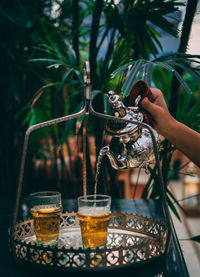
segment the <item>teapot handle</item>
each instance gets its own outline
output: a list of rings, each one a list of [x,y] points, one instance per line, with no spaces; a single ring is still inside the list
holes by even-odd
[[[154,100],[151,90],[144,80],[138,80],[133,86],[129,95],[127,99],[127,105],[130,106],[138,106],[143,115],[143,122],[148,124],[152,126],[153,124],[153,119],[151,115],[145,110],[142,108],[141,103],[141,101],[145,98],[143,97],[148,97],[148,98],[152,103]],[[141,96],[139,99],[138,96]],[[135,102],[138,101],[137,103]]]

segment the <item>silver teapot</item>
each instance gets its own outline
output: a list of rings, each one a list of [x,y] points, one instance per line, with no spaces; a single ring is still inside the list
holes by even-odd
[[[140,102],[146,95],[140,94],[140,90],[136,89],[137,93],[135,97],[131,97],[135,103],[131,103],[131,106],[125,106],[123,102],[119,98],[113,91],[109,91],[109,96],[108,101],[111,105],[111,109],[112,115],[116,117],[116,120],[109,120],[106,126],[106,132],[113,137],[112,138],[109,146],[105,146],[99,151],[101,156],[107,155],[110,161],[113,168],[117,170],[134,168],[137,167],[143,167],[147,169],[147,165],[153,161],[155,157],[154,154],[152,139],[150,132],[147,128],[141,127],[140,124],[135,124],[131,122],[121,122],[117,119],[120,118],[135,121],[139,123],[146,122],[147,114],[142,111],[142,107],[140,106]],[[160,137],[157,132],[153,128],[153,132],[155,137],[157,148],[161,147],[160,146]],[[139,81],[135,87],[142,86],[146,85],[143,81]]]

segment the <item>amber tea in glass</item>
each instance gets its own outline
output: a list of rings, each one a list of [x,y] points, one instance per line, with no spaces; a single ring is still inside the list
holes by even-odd
[[[37,242],[42,244],[45,245],[53,244],[57,243],[59,234],[60,226],[60,215],[62,210],[61,199],[61,195],[59,192],[49,191],[45,191],[43,192],[38,192],[30,194],[31,206],[32,206],[30,212],[32,214],[34,223],[35,233],[37,240]]]
[[[88,195],[86,196],[82,196],[78,198],[78,211],[77,215],[80,221],[81,232],[83,245],[86,248],[91,247],[89,248],[94,249],[98,247],[101,248],[105,246],[107,239],[108,227],[108,223],[111,216],[110,206],[111,204],[111,197],[106,195]]]

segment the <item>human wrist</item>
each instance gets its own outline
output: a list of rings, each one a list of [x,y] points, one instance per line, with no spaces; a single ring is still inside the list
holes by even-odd
[[[175,118],[170,115],[165,119],[165,124],[162,124],[162,128],[160,128],[160,132],[162,136],[163,136],[169,140],[171,139],[171,138],[176,132],[177,127],[179,123]]]

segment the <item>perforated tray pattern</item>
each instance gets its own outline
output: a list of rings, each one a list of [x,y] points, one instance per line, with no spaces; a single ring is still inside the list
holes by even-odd
[[[17,263],[23,263],[35,266],[39,266],[50,269],[59,269],[63,270],[72,269],[97,269],[122,267],[130,264],[137,265],[140,263],[149,262],[155,258],[161,256],[165,250],[167,234],[167,228],[163,223],[153,219],[141,216],[131,214],[113,213],[109,223],[107,242],[106,246],[102,249],[84,249],[82,245],[81,234],[79,222],[75,212],[62,214],[61,219],[61,225],[58,244],[57,246],[44,246],[36,244],[36,238],[34,232],[33,220],[31,219],[16,224],[15,228],[14,237],[12,237],[14,246],[11,250]]]

